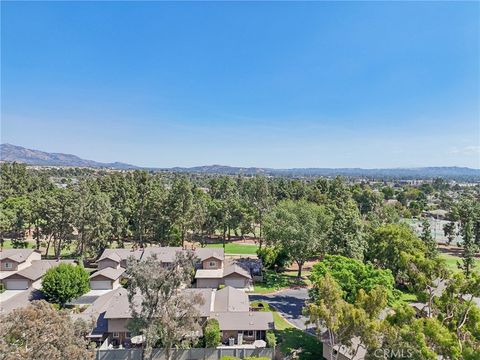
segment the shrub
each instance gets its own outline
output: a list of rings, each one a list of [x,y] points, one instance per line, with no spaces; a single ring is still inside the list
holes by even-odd
[[[67,302],[80,296],[87,292],[89,289],[89,273],[81,266],[76,266],[72,264],[62,263],[57,266],[52,268],[47,271],[42,281],[42,291],[48,301],[56,303],[63,307]]]
[[[273,331],[269,330],[266,334],[266,342],[268,347],[271,348],[275,348],[276,344],[276,337]]]
[[[213,319],[208,319],[205,325],[204,330],[205,347],[208,348],[215,348],[220,343],[221,337],[219,324],[218,320],[211,318]]]
[[[277,270],[282,269],[289,265],[291,262],[289,255],[282,247],[276,246],[265,246],[258,249],[257,254],[258,258],[261,260],[264,267],[271,270]]]
[[[264,357],[245,357],[244,360],[271,360],[270,358]]]
[[[222,360],[240,360],[239,358],[232,356],[223,356],[219,359]]]

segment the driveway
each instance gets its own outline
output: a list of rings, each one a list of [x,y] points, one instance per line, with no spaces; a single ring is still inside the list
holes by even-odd
[[[302,315],[302,309],[305,304],[306,299],[308,299],[308,288],[299,288],[297,289],[286,289],[272,294],[258,295],[251,294],[249,297],[251,301],[258,300],[266,301],[271,305],[276,308],[279,313],[293,325],[299,329],[311,332],[313,330],[311,325],[306,326],[307,317]]]
[[[37,300],[42,298],[42,292],[32,287],[26,290],[21,290],[18,294],[14,294],[4,301],[3,298],[0,304],[0,314],[4,314],[8,313],[17,308],[25,307],[33,300]]]

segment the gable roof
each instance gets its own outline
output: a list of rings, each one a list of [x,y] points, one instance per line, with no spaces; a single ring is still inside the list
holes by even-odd
[[[58,265],[62,263],[66,263],[75,264],[74,260],[33,260],[30,266],[11,275],[5,278],[6,279],[13,276],[21,276],[30,280],[35,281],[41,278],[49,269]]]
[[[142,259],[146,259],[151,256],[154,255],[156,256],[158,260],[162,261],[164,263],[172,263],[175,259],[177,253],[182,251],[184,249],[181,247],[146,247],[148,248],[144,248],[143,252]]]
[[[220,290],[216,291],[215,295],[214,308],[214,312],[249,312],[249,297],[244,291],[234,288],[230,286],[226,286],[226,287]]]
[[[128,298],[128,294],[127,290],[123,288],[117,289],[115,294],[110,301],[106,309],[104,317],[106,319],[127,319],[131,318],[131,313]],[[203,289],[190,288],[182,290],[193,297],[195,293],[203,297],[204,301],[203,304],[191,304],[195,306],[199,312],[201,316],[209,316],[211,309],[213,289]],[[134,302],[138,307],[141,306],[141,295],[134,296]]]
[[[120,263],[121,260],[125,260],[132,256],[136,259],[140,259],[143,253],[142,249],[137,250],[129,249],[124,249],[121,248],[117,249],[105,249],[102,254],[98,261],[100,261],[106,259],[110,259]]]
[[[103,276],[109,279],[113,280],[117,280],[124,273],[125,269],[120,267],[121,268],[115,268],[107,267],[92,274],[89,278],[92,279],[98,276]]]
[[[2,260],[9,259],[18,263],[21,263],[25,261],[34,251],[33,249],[7,249],[0,252],[0,260]]]
[[[222,261],[225,259],[225,255],[224,250],[223,248],[198,248],[194,250],[194,251],[197,257],[199,257],[201,261],[207,260],[207,259],[211,258],[215,258]]]
[[[241,266],[239,264],[233,263],[235,264],[227,265],[224,270],[223,275],[225,277],[235,273],[236,274],[238,274],[246,278],[250,279],[252,278],[249,271],[245,269]]]
[[[273,316],[272,312],[267,312],[259,311],[257,312],[216,312],[211,314],[211,318],[214,318],[218,320],[221,331],[236,330],[268,330],[274,328]]]

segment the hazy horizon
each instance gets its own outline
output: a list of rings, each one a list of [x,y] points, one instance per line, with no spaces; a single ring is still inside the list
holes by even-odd
[[[66,153],[101,162],[118,161],[144,167],[187,167],[214,164],[244,167],[292,168],[401,168],[435,166],[452,166],[480,168],[480,9],[476,2],[339,2],[269,3],[63,2],[2,2],[1,81],[1,142],[49,152]]]

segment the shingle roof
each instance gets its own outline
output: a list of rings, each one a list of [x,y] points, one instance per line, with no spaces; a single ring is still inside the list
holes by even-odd
[[[174,261],[177,253],[182,251],[184,249],[181,247],[146,247],[143,252],[142,259],[146,259],[154,254],[156,255],[157,259],[158,259],[165,263],[170,263]]]
[[[18,263],[21,263],[25,261],[34,251],[33,249],[7,249],[0,252],[0,260],[9,259],[14,261]]]
[[[211,314],[211,318],[217,319],[219,323],[221,331],[236,330],[268,330],[274,328],[273,315],[271,312],[265,312],[259,311],[257,312],[216,312]]]
[[[201,288],[188,288],[183,291],[187,294],[191,294],[192,297],[198,294],[204,299],[202,304],[195,303],[194,305],[199,312],[201,317],[206,317],[210,314],[215,296],[215,290],[206,288],[205,289]]]
[[[224,270],[223,275],[225,277],[231,274],[235,273],[243,276],[249,279],[251,279],[251,276],[248,270],[244,269],[243,267],[239,265],[234,263],[235,264],[227,265]]]
[[[12,276],[21,276],[30,280],[35,281],[41,278],[47,271],[47,270],[60,264],[61,263],[69,263],[74,264],[74,260],[33,260],[30,266],[13,274],[5,278],[7,279]]]
[[[221,279],[223,276],[223,269],[198,269],[196,272],[195,277],[196,279],[203,278],[216,278]]]
[[[198,248],[194,251],[198,258],[199,257],[201,261],[203,261],[212,257],[222,261],[225,259],[224,249],[222,248]]]
[[[90,280],[98,276],[103,276],[112,280],[116,280],[124,273],[125,269],[121,268],[114,268],[108,267],[101,270],[95,272],[90,276]]]
[[[140,259],[143,253],[142,249],[137,250],[129,249],[105,249],[102,254],[99,260],[97,261],[100,261],[104,259],[110,259],[119,262],[122,260],[125,260],[132,256],[137,259]]]
[[[226,287],[220,290],[216,291],[215,295],[214,308],[214,312],[239,312],[249,312],[249,297],[244,291],[234,288],[230,286],[226,286]]]

